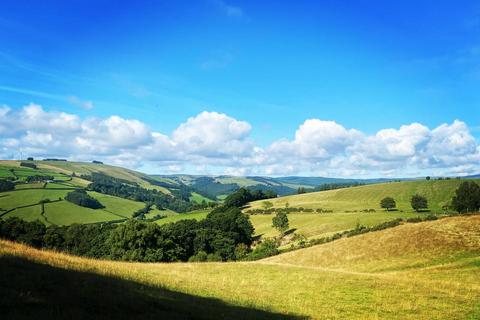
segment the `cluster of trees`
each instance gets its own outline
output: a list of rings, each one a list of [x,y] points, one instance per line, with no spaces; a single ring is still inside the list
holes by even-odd
[[[42,182],[54,180],[54,177],[49,175],[34,175],[32,176],[28,176],[26,179],[26,181],[27,183]]]
[[[351,187],[365,185],[365,183],[359,182],[347,182],[343,183],[324,183],[312,188],[299,187],[297,190],[297,194],[301,194],[305,193],[323,191],[332,190]]]
[[[480,208],[480,186],[476,182],[472,181],[464,181],[459,187],[456,191],[456,193],[452,200],[452,205],[455,210],[460,213],[474,212],[478,212]]]
[[[31,168],[33,169],[37,169],[37,167],[34,163],[28,162],[22,162],[21,161],[20,166],[25,167]]]
[[[419,212],[428,208],[428,200],[423,196],[416,194],[411,197],[410,202],[412,208],[417,212]],[[396,201],[391,197],[384,197],[380,202],[380,207],[389,211],[396,209]]]
[[[11,191],[15,189],[15,184],[10,180],[4,179],[0,179],[0,192]]]
[[[148,223],[133,219],[119,225],[97,224],[88,225],[52,226],[47,227],[38,221],[28,222],[15,218],[0,220],[0,237],[11,240],[22,242],[35,247],[53,249],[78,255],[96,258],[133,261],[158,262],[188,261],[189,260],[202,261],[206,259],[222,261],[242,259],[248,255],[254,229],[248,218],[237,208],[231,208],[223,212],[210,213],[205,220],[200,221],[192,220],[184,220],[160,226],[153,223]]]
[[[105,207],[96,199],[92,197],[84,190],[75,190],[71,192],[70,192],[65,196],[65,200],[80,206],[89,208],[94,209],[100,209]]]
[[[273,198],[277,198],[277,193],[272,190],[265,190],[265,191],[257,189],[258,190],[252,190],[245,188],[241,188],[226,197],[222,206],[228,208],[235,207],[240,208],[244,206],[249,202],[253,201]]]
[[[186,186],[180,186],[177,190],[172,190],[172,195],[165,194],[155,189],[145,189],[136,184],[129,181],[112,177],[99,173],[93,173],[89,176],[83,176],[81,177],[93,182],[87,187],[91,190],[101,193],[132,200],[155,204],[159,210],[170,209],[179,212],[185,212],[197,209],[208,207],[208,204],[200,204],[189,202],[190,192]]]

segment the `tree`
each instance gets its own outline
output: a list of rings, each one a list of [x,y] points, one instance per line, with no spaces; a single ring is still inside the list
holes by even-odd
[[[427,209],[428,207],[428,202],[426,198],[420,195],[416,194],[412,196],[411,201],[411,205],[413,209],[417,212],[418,212],[423,209]]]
[[[10,191],[15,189],[15,185],[12,181],[0,179],[0,192],[9,191]]]
[[[381,207],[382,208],[386,209],[388,211],[395,208],[396,207],[396,203],[394,199],[391,197],[386,197],[382,199],[380,203]]]
[[[297,190],[297,194],[303,194],[307,192],[306,188],[304,187],[299,187]]]
[[[281,211],[276,214],[276,215],[272,220],[272,225],[283,235],[285,231],[289,228],[289,223],[288,218],[286,212],[282,211]]]
[[[263,200],[262,205],[265,210],[267,210],[273,207],[274,206],[272,202],[268,201],[264,201]]]
[[[426,178],[427,181],[431,179],[430,175],[429,177],[428,175]]]
[[[480,208],[480,186],[473,181],[463,181],[457,190],[455,195],[452,200],[452,205],[455,210],[460,213],[473,212],[477,212]]]

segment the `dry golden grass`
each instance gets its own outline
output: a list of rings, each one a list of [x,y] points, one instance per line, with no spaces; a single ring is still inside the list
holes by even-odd
[[[215,297],[229,304],[320,319],[478,319],[480,315],[480,263],[479,216],[444,218],[438,221],[404,225],[396,228],[371,233],[281,255],[257,262],[241,263],[135,263],[104,261],[75,257],[65,254],[33,249],[26,246],[5,241],[0,241],[0,256],[15,256],[65,269],[90,272],[203,297]]]

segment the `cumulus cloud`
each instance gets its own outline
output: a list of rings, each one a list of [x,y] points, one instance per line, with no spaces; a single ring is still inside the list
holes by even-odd
[[[381,129],[371,136],[352,128],[347,128],[336,122],[317,119],[309,119],[301,123],[291,139],[283,138],[263,147],[256,144],[251,137],[252,127],[249,123],[221,113],[204,111],[180,124],[171,134],[156,132],[139,120],[127,119],[114,115],[104,118],[81,118],[74,114],[45,110],[38,104],[29,104],[17,110],[6,106],[0,106],[0,158],[11,158],[20,152],[37,157],[64,157],[73,160],[89,161],[95,159],[130,168],[147,168],[150,172],[167,173],[186,171],[200,173],[243,175],[293,175],[298,174],[324,176],[386,177],[420,175],[425,172],[456,175],[476,173],[480,171],[480,145],[471,133],[466,123],[456,120],[431,129],[419,123],[413,123],[394,128]]]

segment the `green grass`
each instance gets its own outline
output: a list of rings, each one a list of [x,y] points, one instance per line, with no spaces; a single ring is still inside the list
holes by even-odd
[[[122,217],[113,214],[103,209],[96,209],[96,210],[79,206],[67,201],[60,201],[62,202],[49,203],[45,204],[45,216],[51,224],[62,225],[68,225],[76,223],[84,224],[109,221],[122,219]],[[7,214],[8,217],[11,214]]]
[[[160,219],[155,222],[159,224],[161,225],[167,223],[176,222],[181,220],[185,220],[194,219],[198,221],[205,219],[210,210],[196,210],[198,211],[193,211],[188,213],[184,213],[173,215],[169,217]]]
[[[442,319],[478,319],[480,315],[480,236],[480,216],[442,218],[436,221],[404,225],[394,228],[338,240],[330,243],[292,252],[255,262],[209,263],[131,263],[94,260],[34,249],[4,241],[0,241],[0,261],[3,267],[0,290],[11,290],[1,296],[8,298],[5,311],[18,315],[50,310],[53,314],[65,316],[70,308],[58,308],[57,300],[63,296],[80,316],[86,318],[101,318],[100,309],[127,316],[135,312],[153,314],[160,312],[183,312],[199,318],[220,318],[237,319],[252,318],[301,317],[319,319],[411,319],[419,320]],[[111,282],[100,287],[98,282],[85,277],[86,274],[107,277]],[[112,297],[112,292],[123,292],[117,298],[132,297],[117,304]],[[75,286],[68,277],[57,275],[61,271],[70,273],[72,279],[79,279]],[[127,280],[130,286],[122,286],[123,290],[113,290]],[[162,294],[158,288],[180,296]],[[216,308],[210,309],[212,300],[217,302]],[[131,297],[136,291],[144,296]],[[49,270],[40,270],[35,266],[43,266]],[[97,305],[100,297],[102,302],[102,308]],[[270,313],[262,316],[259,310]],[[96,288],[89,293],[86,288]],[[176,318],[166,314],[164,318]],[[29,291],[29,295],[19,293]],[[51,295],[59,292],[58,297]],[[197,299],[215,299],[202,301]],[[11,264],[13,258],[17,263]]]
[[[320,208],[332,210],[339,212],[368,209],[373,209],[380,210],[380,200],[385,197],[390,196],[394,198],[397,204],[399,210],[411,212],[410,199],[413,194],[417,193],[426,197],[429,203],[429,210],[437,212],[442,212],[442,206],[449,202],[453,196],[455,191],[464,180],[456,179],[449,180],[432,180],[428,181],[424,180],[399,182],[385,183],[354,187],[296,195],[282,197],[274,199],[268,199],[277,207],[284,207],[287,201],[291,207]],[[262,201],[258,201],[251,203],[251,208],[262,208]]]
[[[197,203],[202,203],[204,201],[208,203],[210,202],[214,202],[214,201],[195,192],[192,192],[192,193],[189,199],[191,201],[193,201]]]
[[[106,207],[102,210],[119,215],[125,218],[131,218],[134,212],[145,207],[145,203],[130,200],[112,196],[90,191],[89,194],[93,197],[97,199],[101,204]]]
[[[405,219],[418,216],[424,216],[424,213],[417,214],[413,213],[387,212],[364,213],[324,213],[320,214],[312,213],[294,213],[288,214],[289,224],[289,229],[295,229],[295,233],[300,233],[310,239],[323,237],[332,235],[334,233],[355,228],[357,224],[368,226],[373,226],[381,223],[399,218]],[[279,232],[272,227],[272,223],[273,213],[266,215],[251,215],[250,218],[255,229],[255,234],[265,237],[271,237],[278,236]]]
[[[88,193],[100,201],[106,208],[95,210],[79,206],[63,200],[59,202],[45,204],[45,216],[50,224],[67,225],[74,223],[90,223],[116,220],[124,218],[131,218],[134,212],[144,207],[145,203],[120,198],[93,192]],[[47,199],[54,200],[65,197],[69,190],[39,189],[21,190],[2,193],[0,199],[0,209],[7,210],[18,207],[27,205],[36,204],[41,200]],[[34,207],[22,208],[17,209],[6,214],[4,218],[16,216],[30,221],[37,219],[45,223],[44,217],[40,215],[40,204]]]

